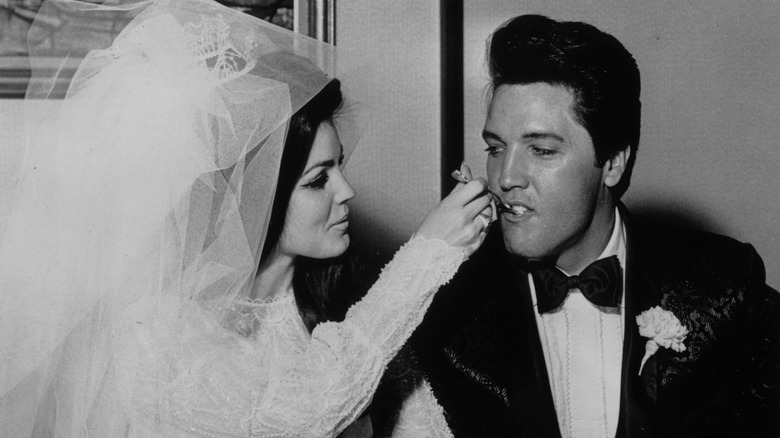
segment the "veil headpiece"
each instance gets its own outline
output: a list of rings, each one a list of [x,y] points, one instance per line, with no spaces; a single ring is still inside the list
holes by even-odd
[[[265,237],[289,118],[335,76],[335,49],[208,0],[159,0],[96,4],[70,0],[50,0],[41,5],[40,17],[56,13],[66,24],[55,30],[42,18],[34,22],[31,34],[48,33],[51,44],[30,47],[33,72],[25,103],[26,151],[12,207],[0,243],[0,431],[5,436],[29,436],[43,405],[55,404],[58,416],[49,426],[57,436],[79,435],[116,347],[113,340],[120,311],[140,303],[158,303],[132,323],[155,324],[156,309],[198,306],[218,325],[232,301],[251,286]],[[341,135],[347,155],[357,136]],[[112,25],[96,30],[95,21],[109,20]]]

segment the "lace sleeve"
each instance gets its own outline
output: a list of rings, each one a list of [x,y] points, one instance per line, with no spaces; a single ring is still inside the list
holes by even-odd
[[[427,380],[423,379],[420,383],[403,403],[399,416],[391,436],[395,438],[449,438],[453,436],[447,424],[442,407],[438,403]]]
[[[305,352],[288,356],[277,362],[270,371],[270,381],[267,390],[253,401],[252,420],[252,436],[275,437],[334,436],[355,420],[370,402],[385,367],[421,321],[438,288],[451,279],[465,258],[464,251],[449,246],[443,241],[416,237],[402,247],[391,262],[384,268],[379,278],[364,299],[351,308],[343,322],[321,324],[313,330],[311,342]]]

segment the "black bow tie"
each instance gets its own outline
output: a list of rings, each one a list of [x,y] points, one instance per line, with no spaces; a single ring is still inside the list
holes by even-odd
[[[597,260],[584,269],[581,274],[569,277],[553,266],[532,263],[531,267],[537,299],[537,309],[540,314],[549,312],[559,307],[564,301],[571,289],[579,289],[590,302],[599,306],[616,307],[620,304],[622,292],[622,270],[617,255]]]

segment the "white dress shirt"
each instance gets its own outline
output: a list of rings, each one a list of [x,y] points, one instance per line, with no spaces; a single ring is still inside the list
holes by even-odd
[[[589,302],[578,289],[573,289],[560,307],[549,313],[541,314],[534,312],[543,350],[559,425],[562,437],[602,437],[615,436],[619,414],[620,386],[624,329],[624,314],[625,292],[619,309],[597,306]],[[623,290],[625,291],[626,241],[624,225],[616,208],[616,218],[611,238],[598,259],[617,255],[623,272]],[[528,277],[534,308],[537,304],[533,279],[530,273]]]

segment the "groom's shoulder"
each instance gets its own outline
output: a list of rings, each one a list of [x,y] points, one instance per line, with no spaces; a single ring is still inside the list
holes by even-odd
[[[766,283],[765,264],[752,245],[724,235],[677,226],[632,215],[627,223],[627,243],[630,261],[633,256],[635,269],[640,269],[646,278],[650,278],[668,300],[681,299],[686,302],[733,303],[733,309],[743,309],[738,313],[746,315],[765,315],[757,319],[776,321],[765,325],[777,325],[780,317],[780,294]]]
[[[665,257],[671,262],[666,265],[689,270],[717,270],[721,275],[740,276],[750,275],[757,276],[763,281],[765,274],[763,261],[752,244],[740,241],[732,237],[712,232],[700,230],[659,221],[640,215],[630,215],[627,220],[628,234],[628,245],[637,244],[642,257]]]

